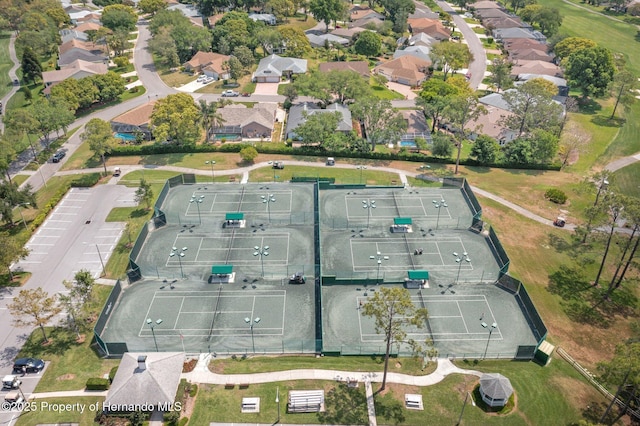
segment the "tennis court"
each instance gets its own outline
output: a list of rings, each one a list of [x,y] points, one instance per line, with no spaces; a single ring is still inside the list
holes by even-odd
[[[517,346],[536,345],[536,339],[512,294],[497,287],[462,284],[452,286],[436,287],[419,290],[409,290],[413,301],[417,308],[425,307],[429,313],[428,323],[422,328],[407,328],[407,338],[422,342],[431,339],[441,355],[451,354],[457,356],[481,357],[485,350],[493,357],[500,354],[512,356]],[[323,345],[326,351],[339,351],[344,354],[350,354],[384,352],[384,337],[375,332],[373,319],[362,315],[361,306],[382,286],[355,286],[335,285],[323,287],[323,304],[326,311],[332,313],[323,317],[324,340]],[[400,352],[406,354],[409,350],[409,346],[400,346]],[[355,324],[355,327],[345,327],[345,324]],[[383,285],[389,287],[394,285]]]

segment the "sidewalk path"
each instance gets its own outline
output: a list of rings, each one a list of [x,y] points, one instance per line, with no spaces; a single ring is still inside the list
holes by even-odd
[[[371,381],[367,379],[365,381],[365,389],[367,404],[367,409],[369,421],[369,426],[377,426],[377,422],[375,409],[374,394],[372,388]]]
[[[1,99],[2,105],[0,109],[2,112],[0,115],[0,134],[4,133],[5,128],[4,123],[4,114],[6,111],[6,107],[11,97],[20,89],[20,85],[13,85],[13,83],[13,81],[17,79],[16,71],[21,65],[17,57],[15,49],[15,45],[16,35],[14,31],[10,38],[8,49],[10,58],[14,65],[12,67],[8,72],[10,81],[13,86],[7,94]]]

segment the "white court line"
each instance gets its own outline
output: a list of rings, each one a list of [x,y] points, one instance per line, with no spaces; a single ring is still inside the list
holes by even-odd
[[[151,303],[150,303],[144,318],[143,321],[143,323],[141,327],[139,332],[138,337],[145,337],[142,335],[143,329],[144,331],[144,326],[146,322],[146,319],[150,318],[149,313],[150,315],[150,310],[153,305],[156,296],[154,291],[153,299],[152,297]]]
[[[366,342],[364,339],[365,334],[363,333],[362,326],[362,314],[360,308],[359,310],[360,297],[356,296],[357,309],[357,313],[359,325],[360,339],[361,343],[365,343]]]
[[[185,299],[185,297],[182,297],[182,300],[176,316],[176,320],[175,320],[173,328],[174,330],[177,329],[178,321],[180,316],[183,312],[182,313],[182,309]],[[215,316],[215,311],[214,314]]]
[[[436,247],[438,251],[438,254],[440,258],[442,266],[444,266],[444,260],[441,253],[439,246],[439,245],[436,241]]]
[[[460,313],[460,316],[462,320],[465,327],[466,333],[469,334],[469,331],[465,320],[464,319],[462,312],[460,308],[459,302],[456,299],[456,305]]]

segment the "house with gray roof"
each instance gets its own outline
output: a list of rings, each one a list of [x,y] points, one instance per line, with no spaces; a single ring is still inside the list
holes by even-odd
[[[344,105],[337,103],[330,104],[326,109],[322,109],[312,102],[304,102],[299,104],[293,105],[290,109],[285,133],[286,135],[286,139],[295,140],[301,140],[295,132],[295,129],[306,121],[307,117],[314,114],[318,114],[338,112],[341,114],[341,118],[338,123],[336,131],[347,133],[353,130],[352,118],[350,110]]]
[[[259,103],[252,108],[248,108],[242,104],[233,104],[220,108],[215,111],[221,116],[221,125],[211,128],[208,133],[208,140],[214,141],[223,139],[240,141],[246,139],[254,139],[271,140],[277,108],[277,104],[271,103]]]
[[[59,31],[61,38],[61,43],[65,43],[71,40],[76,39],[87,42],[89,39],[89,35],[84,32],[73,29],[64,29]]]
[[[267,25],[273,26],[276,25],[277,21],[276,17],[272,14],[264,13],[251,13],[253,14],[249,14],[249,18],[256,22],[263,22]]]
[[[184,353],[178,352],[131,353],[127,352],[123,356],[104,403],[103,410],[109,412],[124,412],[137,411],[142,406],[168,411],[174,403],[183,368],[184,358]]]
[[[336,43],[342,46],[346,46],[350,44],[350,39],[338,36],[330,33],[316,34],[312,32],[307,32],[306,35],[312,47],[319,48],[324,48],[328,42],[329,45]]]
[[[487,106],[492,106],[504,110],[510,111],[511,109],[510,105],[504,100],[503,95],[504,93],[513,92],[516,90],[514,89],[509,89],[499,93],[491,93],[483,97],[479,98],[479,102]]]
[[[430,54],[430,48],[426,46],[409,46],[401,50],[399,49],[394,52],[393,59],[396,59],[403,56],[410,55],[426,61],[431,61]]]
[[[252,78],[252,81],[260,83],[275,83],[280,82],[282,77],[290,78],[292,74],[303,74],[307,72],[307,59],[302,59],[285,57],[281,57],[275,54],[273,54],[260,60],[259,64]]]
[[[493,36],[498,42],[509,39],[529,39],[541,41],[546,41],[546,37],[542,33],[538,31],[525,28],[504,28],[493,30]]]
[[[506,377],[498,373],[484,373],[479,380],[480,384],[479,391],[484,402],[491,407],[501,407],[506,405],[514,391],[509,379]]]

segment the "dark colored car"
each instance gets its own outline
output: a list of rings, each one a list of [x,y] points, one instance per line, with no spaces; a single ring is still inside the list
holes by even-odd
[[[40,372],[44,368],[45,364],[42,359],[28,358],[20,358],[15,360],[13,367],[13,371],[16,373],[21,373],[26,370],[27,373],[34,372]]]
[[[63,151],[57,151],[52,157],[52,162],[54,163],[58,163],[61,159],[65,157],[66,153]]]

